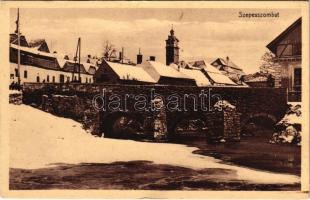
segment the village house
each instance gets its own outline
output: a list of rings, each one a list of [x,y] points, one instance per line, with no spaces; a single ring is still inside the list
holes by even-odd
[[[244,74],[241,78],[242,81],[251,87],[274,87],[274,78],[272,74],[270,73],[260,72],[256,72],[256,73],[245,75]]]
[[[210,85],[221,86],[226,86],[224,85],[233,86],[238,86],[238,84],[232,81],[229,77],[225,75],[218,69],[214,66],[208,63],[207,61],[203,60],[196,60],[198,61],[193,61],[186,63],[188,62],[183,61],[180,63],[182,63],[180,68],[195,70],[198,70],[202,72],[208,80],[210,83]]]
[[[275,87],[283,87],[288,89],[288,101],[301,101],[302,70],[301,68],[302,56],[302,51],[301,32],[302,18],[299,18],[266,46],[275,56],[274,60],[275,64],[274,68],[276,72],[275,75]]]
[[[214,66],[219,70],[225,75],[227,76],[236,83],[238,84],[242,84],[240,81],[241,76],[245,75],[245,74],[242,69],[233,62],[231,60],[227,55],[226,59],[220,58],[218,58],[211,62],[210,64]]]
[[[166,85],[181,85],[196,86],[195,79],[192,78],[186,75],[174,68],[170,66],[165,65],[159,62],[153,61],[146,61],[141,64],[141,66],[153,79],[157,81],[157,84]]]
[[[155,84],[156,82],[143,68],[132,65],[117,62],[107,61],[104,58],[98,69],[94,74],[95,82],[98,83],[122,84]]]
[[[93,75],[96,68],[94,64],[88,63],[81,63],[80,66],[74,61],[63,58],[56,53],[50,53],[48,46],[44,40],[35,41],[34,43],[28,43],[24,35],[21,38],[21,47],[16,44],[17,34],[10,34],[10,70],[10,83],[18,83],[18,76],[20,75],[20,83],[31,82],[59,83],[70,82],[78,79],[78,73],[80,70],[81,83],[93,83]],[[20,66],[18,70],[18,53],[20,53]]]
[[[179,61],[179,47],[178,45],[179,41],[174,34],[174,30],[172,28],[166,42],[166,65],[156,61],[154,56],[150,56],[149,60],[143,61],[143,56],[140,51],[137,55],[137,65],[126,63],[119,63],[124,59],[120,59],[111,61],[104,60],[95,74],[95,81],[98,83],[112,83],[143,84],[172,85],[178,85],[197,86],[201,87],[208,86],[240,86],[232,80],[220,70],[216,67],[203,60],[200,60],[192,62]],[[243,71],[240,68],[239,71]]]

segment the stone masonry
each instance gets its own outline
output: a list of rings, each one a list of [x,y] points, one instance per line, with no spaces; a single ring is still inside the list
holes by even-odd
[[[259,114],[265,114],[277,120],[285,115],[287,98],[286,90],[282,88],[245,88],[223,87],[212,87],[202,88],[185,86],[181,87],[169,86],[119,85],[55,84],[48,84],[33,83],[29,84],[25,84],[23,91],[23,102],[60,116],[71,118],[82,123],[85,129],[90,129],[92,133],[101,136],[106,122],[114,123],[108,120],[115,112],[102,111],[94,109],[92,102],[94,96],[100,94],[103,90],[107,91],[106,96],[108,97],[114,94],[124,95],[125,94],[144,94],[148,97],[150,90],[155,89],[157,94],[161,95],[165,98],[172,93],[176,93],[181,96],[185,94],[195,94],[199,95],[201,90],[212,90],[212,92],[231,104],[234,108],[223,108],[223,111],[212,110],[212,106],[217,102],[210,99],[211,106],[211,110],[206,111],[200,110],[200,104],[198,103],[198,110],[194,111],[192,110],[177,112],[172,112],[166,109],[162,109],[154,112],[140,111],[134,111],[133,107],[134,99],[128,99],[128,108],[124,113],[129,114],[132,118],[136,118],[145,129],[144,124],[154,124],[147,127],[153,130],[143,130],[143,132],[151,132],[154,139],[164,140],[173,132],[175,124],[184,117],[191,115],[200,117],[207,124],[207,132],[211,135],[216,135],[233,140],[240,138],[240,130],[250,117]],[[189,104],[189,109],[192,109],[193,105]]]

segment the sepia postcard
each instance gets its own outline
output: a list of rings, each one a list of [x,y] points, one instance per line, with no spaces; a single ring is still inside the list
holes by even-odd
[[[309,197],[309,5],[308,1],[266,2],[221,1],[171,2],[114,1],[47,2],[39,1],[17,2],[0,2],[0,45],[1,106],[0,113],[1,197],[56,198],[227,198],[281,198],[300,199]]]

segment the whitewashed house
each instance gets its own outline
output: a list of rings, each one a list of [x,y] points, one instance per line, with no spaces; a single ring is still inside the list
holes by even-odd
[[[65,59],[60,57],[57,53],[50,53],[47,44],[45,43],[31,47],[23,36],[25,42],[21,43],[21,46],[18,46],[16,40],[17,34],[11,34],[10,53],[10,83],[18,83],[18,71],[20,72],[20,83],[22,84],[26,82],[63,83],[78,80],[80,71],[81,83],[93,83],[93,76],[97,67],[93,64],[89,63],[80,63],[80,65],[74,61]],[[18,70],[18,54],[20,55],[20,66]]]

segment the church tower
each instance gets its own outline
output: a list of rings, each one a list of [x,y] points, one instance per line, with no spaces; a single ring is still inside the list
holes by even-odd
[[[166,65],[173,63],[177,64],[179,61],[179,48],[178,43],[179,41],[174,34],[174,31],[172,26],[172,29],[170,31],[170,35],[168,35],[168,39],[166,41]]]

